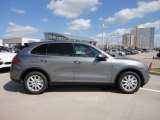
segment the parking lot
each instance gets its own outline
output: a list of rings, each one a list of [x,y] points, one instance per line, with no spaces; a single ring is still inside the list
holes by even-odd
[[[9,77],[9,70],[4,70],[0,72],[0,120],[160,120],[160,113],[159,115],[160,108],[160,76],[150,75],[150,79],[149,83],[142,88],[135,94],[122,94],[117,91],[114,87],[108,86],[53,86],[47,90],[44,94],[38,95],[30,95],[26,93],[22,85],[12,82]],[[153,66],[156,66],[160,64],[160,60],[152,60],[151,57],[155,55],[154,51],[153,53],[144,53],[140,55],[135,55],[129,56],[134,58],[139,59],[147,63],[153,62]]]

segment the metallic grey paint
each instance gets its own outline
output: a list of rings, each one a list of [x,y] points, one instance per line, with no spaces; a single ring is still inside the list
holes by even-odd
[[[90,46],[97,50],[106,57],[106,60],[98,60],[95,56],[95,58],[80,57],[72,56],[60,56],[40,55],[34,55],[30,54],[30,51],[37,46],[48,43],[61,43],[59,42],[46,42],[44,43],[35,43],[31,45],[17,54],[16,57],[20,59],[21,61],[22,62],[16,64],[12,64],[10,75],[11,79],[17,81],[21,82],[22,80],[23,73],[25,73],[27,69],[28,70],[32,70],[32,68],[36,68],[44,71],[48,76],[53,84],[57,82],[66,83],[66,82],[75,83],[104,83],[113,83],[113,85],[116,81],[117,76],[124,70],[131,70],[129,71],[136,70],[142,77],[142,85],[146,84],[149,80],[149,76],[148,67],[144,64],[139,61],[125,57],[112,57],[106,53],[97,48],[96,47],[89,44],[84,44]],[[77,42],[67,42],[73,44]],[[64,43],[68,43],[66,42],[61,42]],[[80,43],[78,44],[82,44],[84,43]]]

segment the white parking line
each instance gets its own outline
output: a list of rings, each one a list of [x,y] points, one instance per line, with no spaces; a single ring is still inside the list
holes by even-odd
[[[160,93],[160,91],[159,90],[155,90],[146,88],[140,88],[140,89],[149,91],[156,92]]]

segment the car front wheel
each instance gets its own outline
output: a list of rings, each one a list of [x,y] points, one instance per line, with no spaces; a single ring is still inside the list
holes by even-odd
[[[140,78],[138,74],[134,72],[125,72],[121,74],[118,81],[118,86],[120,90],[124,93],[130,94],[135,92],[138,91],[139,87],[140,89],[140,85],[141,83]]]
[[[44,92],[47,88],[48,86],[48,82],[44,74],[43,74],[39,72],[32,72],[28,73],[24,79],[24,85],[27,91],[32,94],[40,94]]]

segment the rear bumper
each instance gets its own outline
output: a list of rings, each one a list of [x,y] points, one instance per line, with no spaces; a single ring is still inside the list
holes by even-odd
[[[10,78],[11,80],[17,83],[21,83],[21,81],[13,78],[11,76]]]
[[[20,74],[21,76],[21,71],[20,71],[16,68],[15,67],[13,71],[13,67],[11,67],[10,72],[10,78],[11,80],[16,82],[21,83],[21,79]]]

